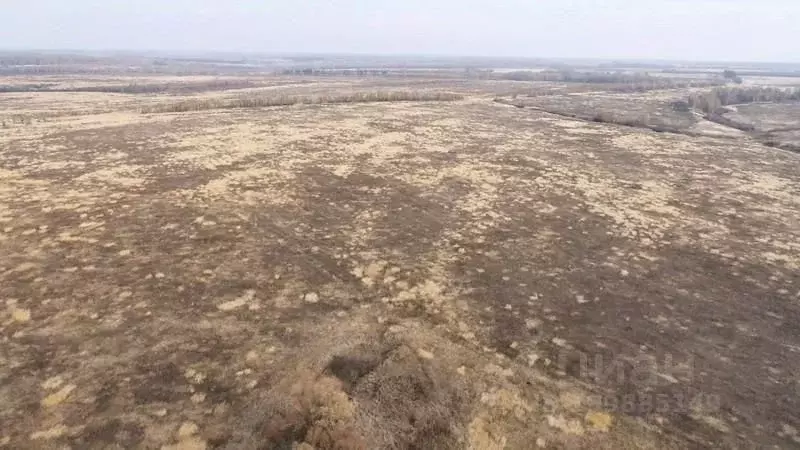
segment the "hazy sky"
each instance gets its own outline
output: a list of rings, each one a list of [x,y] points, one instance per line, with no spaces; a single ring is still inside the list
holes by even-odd
[[[781,61],[800,61],[800,0],[0,0],[0,48],[81,49],[228,50],[238,51],[439,54],[490,56],[519,56]]]

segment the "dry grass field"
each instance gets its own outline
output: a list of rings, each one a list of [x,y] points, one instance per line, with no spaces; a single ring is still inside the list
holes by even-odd
[[[287,449],[497,449],[770,448],[800,446],[800,154],[766,146],[751,136],[690,115],[679,116],[692,135],[587,121],[492,101],[524,85],[513,81],[251,77],[234,89],[220,89],[212,77],[149,77],[139,84],[194,83],[193,87],[151,93],[77,92],[9,92],[0,97],[0,448]],[[661,91],[634,94],[571,92],[559,83],[534,83],[553,94],[524,100],[541,106],[632,111],[677,95]],[[164,112],[177,103],[229,105],[237,99],[286,96],[376,99],[394,92],[415,93],[404,101],[316,102],[294,105]],[[127,86],[133,79],[99,75],[93,78],[50,76],[0,79],[0,85],[48,83]],[[753,105],[737,111],[772,125],[764,108]],[[669,121],[671,111],[655,108],[652,117]]]

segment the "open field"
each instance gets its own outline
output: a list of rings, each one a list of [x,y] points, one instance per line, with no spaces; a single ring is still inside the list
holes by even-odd
[[[30,75],[0,78],[0,85],[61,84],[85,86],[174,85],[158,92],[13,92],[0,94],[0,425],[0,448],[321,448],[628,449],[793,447],[800,442],[800,154],[763,145],[757,137],[666,106],[690,91],[590,92],[561,83],[469,79],[321,77],[246,75],[229,91],[211,77],[96,75],[92,78]],[[166,112],[176,103],[227,105],[240,98],[378,98],[391,92],[414,93],[403,101],[340,102]],[[736,113],[772,131],[796,126],[798,104],[739,106]],[[602,110],[677,127],[666,133],[589,119]]]

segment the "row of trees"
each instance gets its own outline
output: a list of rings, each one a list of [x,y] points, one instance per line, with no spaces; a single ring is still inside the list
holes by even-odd
[[[0,67],[15,66],[34,66],[57,65],[92,64],[98,64],[103,62],[103,59],[87,55],[72,55],[56,54],[48,55],[17,53],[11,54],[0,54]]]
[[[394,92],[361,92],[337,95],[301,96],[282,95],[272,96],[244,96],[237,98],[223,98],[197,99],[165,104],[149,106],[142,109],[141,113],[162,113],[196,111],[214,109],[255,108],[281,106],[287,106],[301,104],[328,104],[351,103],[391,102],[406,101],[452,101],[464,99],[462,95],[444,92],[408,91],[398,91]]]
[[[13,85],[0,85],[0,93],[29,92],[94,92],[127,94],[188,93],[253,88],[261,85],[248,80],[213,80],[204,82],[184,83],[176,83],[146,84],[132,83],[124,85],[106,85],[71,87],[60,86],[54,83],[25,84]]]
[[[309,76],[357,76],[361,77],[368,76],[386,76],[390,75],[390,71],[387,69],[330,69],[308,68],[304,68],[302,69],[285,69],[280,72],[281,75],[287,75],[296,76],[300,75]]]
[[[651,76],[647,74],[637,73],[611,72],[580,72],[569,70],[561,70],[557,71],[549,70],[540,72],[530,71],[517,71],[494,75],[494,78],[505,80],[594,84],[611,85],[609,89],[618,92],[644,92],[649,90],[720,86],[726,83],[721,79],[681,79]]]

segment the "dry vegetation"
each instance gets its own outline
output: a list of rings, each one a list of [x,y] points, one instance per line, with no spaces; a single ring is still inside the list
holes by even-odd
[[[797,395],[800,299],[799,155],[761,145],[764,138],[784,149],[798,138],[798,107],[789,91],[724,88],[710,93],[726,108],[718,114],[753,127],[749,134],[708,120],[701,103],[710,89],[645,79],[594,78],[589,82],[491,80],[486,73],[444,78],[318,77],[248,76],[245,95],[234,80],[116,75],[6,77],[0,85],[21,86],[0,95],[0,357],[0,448],[297,449],[580,449],[787,448],[800,444],[800,399]],[[89,71],[97,60],[66,59]],[[597,367],[598,356],[619,366]],[[215,61],[193,60],[184,64],[207,66]],[[548,93],[511,98],[510,92]]]
[[[496,102],[513,106],[523,109],[530,109],[578,120],[647,129],[658,132],[680,133],[690,135],[702,134],[691,129],[698,121],[689,110],[677,110],[674,105],[661,99],[646,97],[633,97],[615,93],[601,97],[593,95],[556,95],[520,97],[510,99],[496,98]]]
[[[54,83],[25,84],[9,85],[0,85],[0,93],[52,92],[87,92],[129,94],[157,94],[161,93],[178,94],[186,94],[210,91],[221,91],[254,88],[262,85],[249,80],[219,80],[200,82],[182,82],[153,84],[131,83],[123,85],[113,84],[109,85],[72,87]]]
[[[689,98],[689,105],[707,114],[718,114],[723,106],[765,102],[766,103],[775,103],[791,101],[800,101],[800,88],[760,87],[728,87],[714,89],[708,92],[696,93]]]
[[[685,104],[687,106],[702,112],[707,120],[754,135],[767,146],[793,151],[800,150],[797,142],[787,141],[776,133],[795,130],[798,126],[792,125],[784,128],[768,129],[761,129],[755,124],[732,115],[736,111],[731,106],[765,103],[774,105],[789,102],[800,106],[800,88],[760,87],[730,87],[728,88],[719,88],[706,92],[693,94]]]
[[[426,92],[394,91],[392,92],[360,92],[332,95],[319,95],[315,96],[301,95],[249,95],[232,98],[195,99],[165,104],[159,104],[142,108],[141,113],[170,113],[219,109],[250,108],[255,108],[296,105],[303,104],[308,105],[352,103],[403,102],[457,101],[465,98],[461,94],[438,92]]]
[[[708,129],[702,126],[704,121],[720,125],[728,129],[746,133],[767,146],[788,150],[797,151],[798,145],[794,140],[786,141],[779,133],[797,129],[796,125],[789,124],[771,129],[764,129],[733,113],[735,106],[762,103],[773,105],[784,103],[793,103],[797,105],[800,100],[800,88],[790,88],[757,86],[751,87],[732,86],[703,90],[692,89],[684,96],[684,89],[677,89],[668,94],[655,96],[641,95],[620,95],[619,91],[611,87],[600,93],[564,95],[557,93],[521,96],[495,97],[496,102],[520,108],[527,108],[585,121],[618,125],[692,136],[713,135],[719,136],[722,129]],[[729,137],[741,138],[742,134],[733,134]]]
[[[725,85],[725,81],[721,79],[676,79],[650,76],[645,74],[633,74],[618,72],[587,72],[565,71],[545,71],[541,72],[523,71],[516,71],[502,74],[497,77],[498,79],[520,81],[574,83],[594,85],[602,85],[602,89],[622,93],[645,92],[653,90],[697,88]]]

